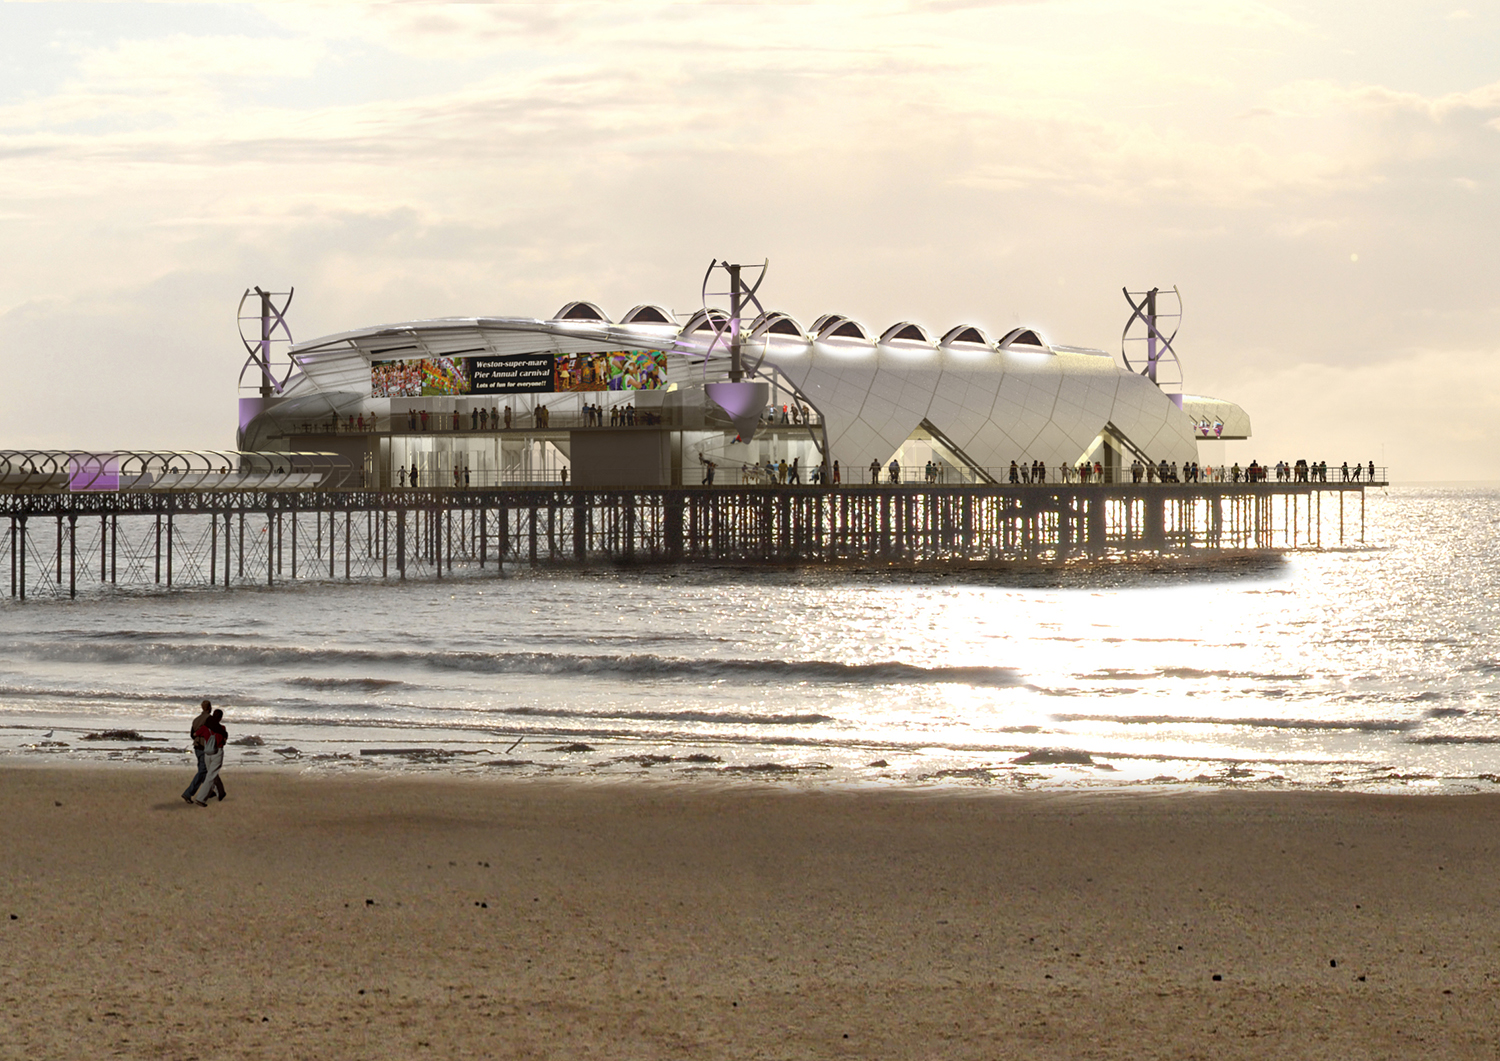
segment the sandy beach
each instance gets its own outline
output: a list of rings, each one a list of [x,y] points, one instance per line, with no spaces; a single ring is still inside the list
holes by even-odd
[[[800,1057],[1495,1057],[1500,1043],[1500,798],[1191,791],[1052,793],[857,791],[780,785],[340,778],[235,770],[228,801],[203,810],[180,802],[181,770],[12,767],[0,771],[0,979],[3,1058]]]

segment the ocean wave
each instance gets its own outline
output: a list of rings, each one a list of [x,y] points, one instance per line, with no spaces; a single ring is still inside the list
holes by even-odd
[[[1235,726],[1266,729],[1289,730],[1380,732],[1404,732],[1415,728],[1419,723],[1413,721],[1388,719],[1330,720],[1263,717],[1225,717],[1170,715],[1139,715],[1121,716],[1098,714],[1071,713],[1051,715],[1056,722],[1105,722],[1125,724],[1169,724]]]
[[[1307,681],[1311,676],[1304,673],[1267,673],[1251,671],[1205,670],[1189,667],[1166,667],[1158,670],[1144,671],[1109,668],[1073,675],[1078,680],[1121,681],[1142,681],[1160,678],[1183,679],[1206,679],[1210,678],[1240,680],[1273,681]]]
[[[1014,667],[926,667],[897,662],[849,663],[828,660],[732,659],[693,659],[647,654],[589,654],[540,652],[412,651],[266,645],[252,646],[216,643],[181,645],[156,641],[147,643],[77,642],[61,643],[41,642],[11,647],[13,651],[54,662],[81,664],[131,664],[214,667],[249,667],[267,673],[314,669],[321,666],[369,669],[422,667],[438,671],[576,677],[605,675],[618,678],[746,682],[808,682],[869,685],[950,683],[1001,688],[1022,684]]]
[[[1239,680],[1278,681],[1301,681],[1310,679],[1311,675],[1304,673],[1287,673],[1221,670],[1205,670],[1189,667],[1169,667],[1161,669],[1160,673],[1162,677],[1187,679],[1212,678]]]
[[[0,686],[0,700],[12,699],[61,700],[175,704],[196,706],[202,698],[200,693],[142,692],[111,689],[63,689],[20,686]]]
[[[525,717],[576,718],[636,721],[693,722],[725,724],[764,725],[803,725],[835,721],[831,716],[815,713],[758,714],[750,712],[736,712],[693,710],[674,711],[658,710],[634,711],[581,710],[562,708],[543,708],[516,707],[500,709],[497,713]]]
[[[0,701],[34,701],[40,703],[55,701],[106,704],[153,704],[196,709],[202,698],[202,692],[181,693],[143,692],[138,690],[89,688],[79,689],[46,688],[23,686],[0,686]],[[231,711],[303,710],[313,714],[328,708],[328,701],[303,697],[270,697],[260,694],[246,694],[218,687],[210,690],[211,701]],[[416,705],[382,703],[370,701],[340,701],[338,706],[341,711],[360,711],[377,714],[416,710]]]
[[[60,628],[49,632],[49,636],[92,641],[135,641],[202,642],[206,636],[203,631],[135,629],[107,630],[72,628]],[[240,631],[216,630],[211,635],[214,639],[235,640],[256,640],[264,637],[262,633]]]
[[[1407,738],[1407,743],[1421,745],[1483,745],[1500,744],[1500,734],[1474,734],[1470,735],[1450,734],[1432,734],[1415,736]]]
[[[317,689],[352,689],[369,692],[377,692],[388,688],[405,686],[409,683],[396,679],[386,679],[362,677],[303,677],[286,679],[287,684]]]

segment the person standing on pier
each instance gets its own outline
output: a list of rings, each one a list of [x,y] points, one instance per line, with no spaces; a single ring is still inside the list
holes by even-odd
[[[900,465],[897,458],[893,458],[889,466],[890,482],[894,485],[900,483]]]
[[[870,479],[871,485],[879,485],[880,469],[878,459],[872,459],[869,467]]]
[[[841,481],[841,476],[839,462],[835,459],[832,463],[832,472],[831,479],[832,485],[840,485]]]

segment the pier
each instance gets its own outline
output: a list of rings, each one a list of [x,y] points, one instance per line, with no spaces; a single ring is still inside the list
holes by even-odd
[[[592,490],[555,485],[475,489],[216,489],[200,481],[194,488],[71,492],[64,489],[0,492],[0,545],[9,565],[11,599],[68,598],[122,589],[169,590],[499,575],[505,566],[568,567],[692,564],[958,569],[1139,560],[1159,556],[1204,556],[1356,547],[1365,544],[1365,490],[1385,485],[1383,472],[1376,481],[1249,483],[662,487]]]

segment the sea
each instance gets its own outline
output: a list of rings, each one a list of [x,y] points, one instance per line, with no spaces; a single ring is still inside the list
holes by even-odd
[[[1366,545],[1195,565],[1107,565],[1033,571],[938,573],[685,567],[554,572],[517,568],[454,580],[117,593],[90,599],[0,603],[0,762],[170,764],[192,773],[187,727],[203,697],[222,707],[232,740],[225,775],[249,766],[309,772],[417,772],[488,777],[571,777],[897,787],[1302,786],[1409,792],[1487,790],[1500,783],[1500,487],[1463,484],[1395,487],[1367,493]]]

